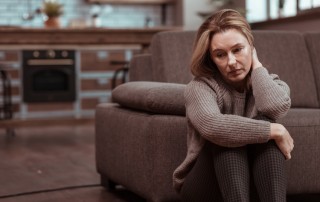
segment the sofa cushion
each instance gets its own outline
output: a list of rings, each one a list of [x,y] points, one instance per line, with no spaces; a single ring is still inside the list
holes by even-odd
[[[291,90],[292,107],[304,107],[315,108],[319,106],[317,95],[316,84],[313,70],[311,64],[309,55],[303,35],[297,32],[289,31],[254,31],[254,36],[255,40],[254,44],[257,50],[259,59],[266,68],[270,70],[269,72],[277,74],[288,84]]]
[[[308,32],[310,33],[305,33],[304,36],[306,41],[310,56],[314,73],[316,80],[317,87],[318,93],[318,99],[320,102],[320,32]],[[319,104],[320,106],[320,103]]]
[[[320,162],[318,156],[320,152],[320,109],[290,109],[286,117],[279,120],[287,129],[294,140],[295,146],[292,152],[292,159],[289,161],[287,161],[287,167],[288,183],[287,188],[289,194],[310,193],[320,193],[320,174],[319,170],[320,166]]]
[[[142,55],[137,55],[131,59],[130,63],[129,80],[132,81],[152,81],[153,79],[153,77],[152,72],[153,68],[151,68],[151,55],[149,54],[140,54]]]
[[[141,110],[148,112],[160,114],[185,115],[185,108],[184,93],[185,85],[183,84],[164,83],[156,82],[148,82],[138,81],[136,82],[129,82],[121,85],[115,88],[112,93],[112,101],[117,103],[125,107]]]
[[[97,106],[96,115],[96,159],[98,172],[104,176],[124,186],[129,190],[143,197],[149,201],[159,202],[168,201],[172,202],[177,201],[179,197],[172,187],[172,174],[175,168],[182,162],[185,157],[186,149],[187,119],[183,116],[148,114],[143,112],[135,111],[121,107],[116,104],[106,103],[102,103]]]
[[[169,32],[162,32],[157,34],[153,37],[150,49],[151,49],[152,59],[153,77],[154,81],[174,83],[181,83],[185,84],[191,81],[192,77],[189,65],[191,58],[193,47],[193,43],[195,38],[196,32],[194,31],[177,31],[175,32],[171,31]]]

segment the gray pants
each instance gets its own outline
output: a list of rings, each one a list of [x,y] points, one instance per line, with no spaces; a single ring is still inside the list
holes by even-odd
[[[254,202],[258,201],[265,202],[282,202],[286,201],[286,185],[285,158],[276,145],[274,141],[267,142],[269,143],[249,145],[243,147],[231,148],[222,147],[209,142],[207,142],[200,154],[193,168],[187,177],[181,191],[182,201],[191,202],[214,202],[223,201],[246,202],[250,201]]]

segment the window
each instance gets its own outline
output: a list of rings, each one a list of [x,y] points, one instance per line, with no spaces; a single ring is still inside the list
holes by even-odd
[[[249,23],[250,22],[263,21],[268,19],[266,5],[267,7],[267,0],[258,0],[260,1],[254,0],[246,0],[246,11],[247,9],[246,17]]]
[[[317,7],[320,7],[320,0],[262,0],[258,1],[254,0],[246,0],[246,9],[247,11],[246,16],[249,23],[253,22],[264,21],[270,19],[278,19],[276,18],[295,16],[300,11],[310,9]],[[281,1],[283,1],[283,7],[280,6]]]
[[[299,2],[299,6],[300,10],[310,9],[315,7],[319,7],[320,5],[320,0],[300,0]]]

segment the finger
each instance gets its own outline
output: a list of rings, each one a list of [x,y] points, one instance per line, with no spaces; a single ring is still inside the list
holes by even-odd
[[[291,153],[287,154],[286,159],[289,160],[291,159],[291,154],[289,154]]]
[[[289,145],[290,145],[291,150],[293,150],[294,146],[294,143],[292,142],[291,141]]]
[[[286,157],[286,160],[290,160],[291,159],[291,155],[289,153]]]
[[[290,142],[293,143],[294,143],[294,141],[292,137],[290,137]]]

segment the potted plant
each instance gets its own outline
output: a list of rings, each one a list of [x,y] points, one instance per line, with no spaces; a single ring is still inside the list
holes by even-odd
[[[63,14],[63,5],[58,2],[59,1],[53,0],[45,0],[43,3],[42,12],[46,15],[45,26],[48,27],[59,27],[60,25],[59,17]]]

